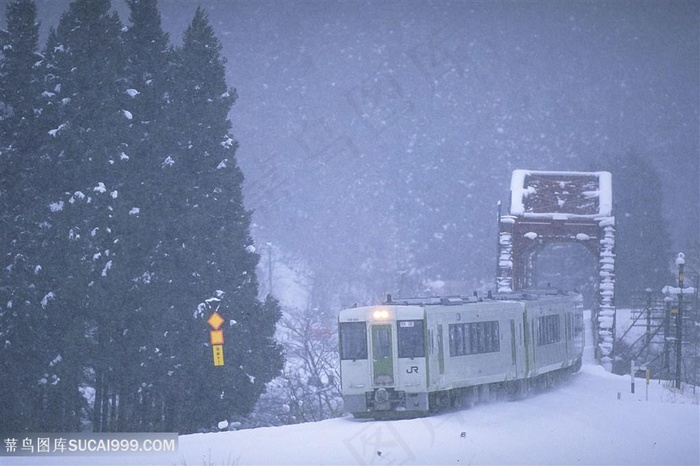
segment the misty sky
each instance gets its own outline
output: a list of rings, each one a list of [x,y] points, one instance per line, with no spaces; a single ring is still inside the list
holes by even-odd
[[[400,227],[413,215],[425,224],[436,223],[436,237],[460,228],[459,243],[479,253],[472,259],[462,259],[477,276],[491,275],[495,266],[496,202],[507,199],[512,169],[597,171],[605,168],[604,159],[633,149],[652,161],[662,178],[665,208],[675,249],[685,248],[699,236],[700,184],[699,179],[700,3],[691,1],[528,2],[414,1],[208,1],[202,1],[225,49],[228,84],[238,89],[239,99],[231,113],[234,134],[240,144],[237,157],[246,177],[246,204],[255,211],[253,232],[259,242],[270,241],[286,246],[316,232],[331,241],[350,235],[360,238],[373,225],[396,217]],[[159,0],[163,25],[177,45],[198,3],[184,0]],[[48,25],[56,25],[67,1],[38,1],[44,38]],[[126,24],[129,12],[120,0],[111,1]],[[449,222],[462,211],[468,220]]]

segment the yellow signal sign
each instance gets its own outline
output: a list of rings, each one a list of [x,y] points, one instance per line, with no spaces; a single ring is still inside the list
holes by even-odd
[[[210,331],[210,342],[212,346],[217,345],[222,345],[224,342],[223,330],[214,330]]]
[[[213,345],[212,348],[213,352],[213,356],[214,366],[223,366],[224,364],[224,357],[223,346],[221,345]]]
[[[217,313],[219,312],[214,311],[209,318],[207,322],[214,330],[218,330],[224,322],[224,319]]]

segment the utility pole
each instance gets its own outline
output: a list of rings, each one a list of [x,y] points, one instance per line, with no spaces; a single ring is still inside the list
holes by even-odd
[[[273,270],[272,263],[272,246],[273,246],[271,242],[267,242],[266,244],[268,248],[268,294],[272,296],[273,292],[272,285],[273,284],[272,275]]]
[[[646,290],[646,343],[645,347],[649,348],[651,343],[651,323],[652,301],[652,290],[648,288]]]
[[[679,286],[678,303],[678,307],[676,317],[676,371],[675,388],[679,389],[681,388],[682,346],[682,333],[683,319],[682,321],[683,307],[684,281],[684,268],[685,262],[683,253],[679,253],[676,259],[676,264],[679,268],[678,282]]]
[[[662,373],[670,378],[671,369],[670,368],[670,340],[669,342],[671,324],[670,320],[673,298],[667,295],[664,299],[664,329],[663,333],[664,337],[663,360]]]

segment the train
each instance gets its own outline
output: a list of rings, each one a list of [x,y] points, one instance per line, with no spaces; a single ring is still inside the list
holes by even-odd
[[[498,396],[514,399],[522,398],[531,390],[552,385],[559,379],[580,370],[585,340],[581,298],[579,294],[547,291],[510,293],[503,295],[431,298],[393,299],[389,295],[383,305],[357,306],[338,312],[338,325],[341,387],[345,411],[357,418],[387,419],[424,416],[447,409],[461,407]]]

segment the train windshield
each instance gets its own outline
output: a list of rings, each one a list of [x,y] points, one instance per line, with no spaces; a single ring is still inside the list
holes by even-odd
[[[367,359],[368,355],[367,350],[367,331],[365,322],[348,322],[339,324],[340,333],[341,359],[346,360],[350,360]]]
[[[409,358],[424,357],[425,353],[423,320],[405,320],[397,322],[398,344],[398,358]]]

